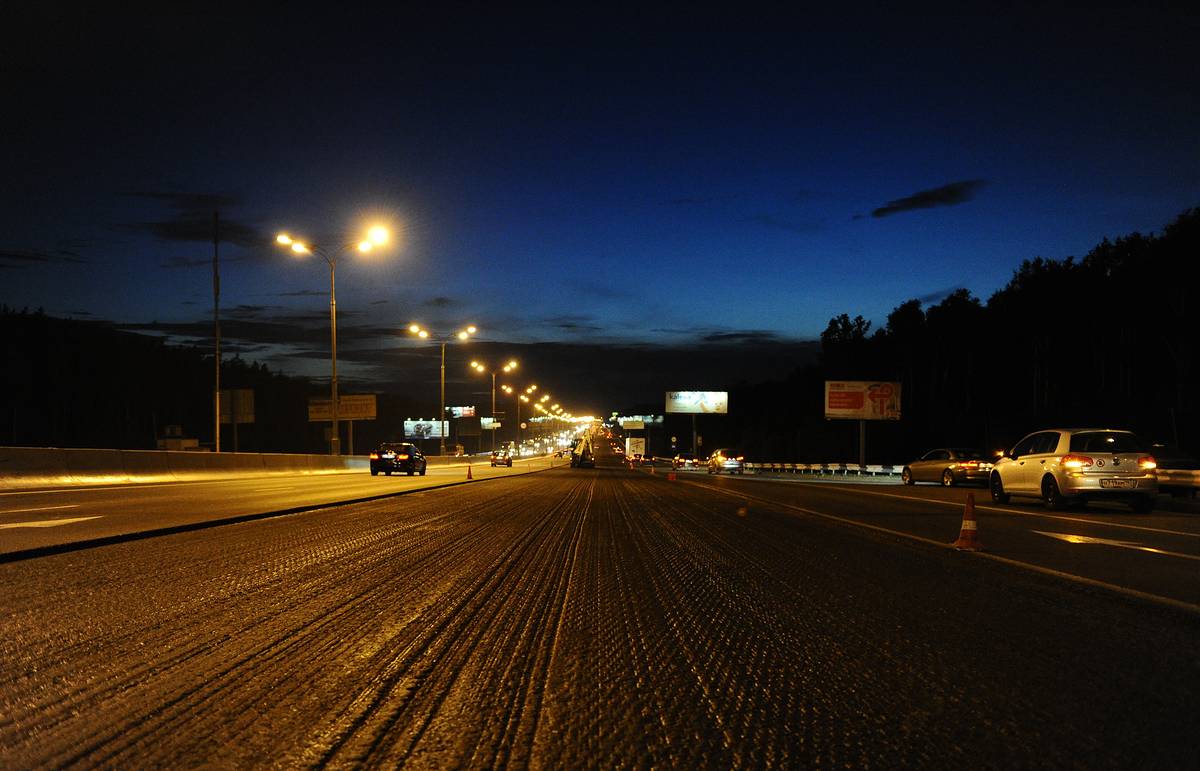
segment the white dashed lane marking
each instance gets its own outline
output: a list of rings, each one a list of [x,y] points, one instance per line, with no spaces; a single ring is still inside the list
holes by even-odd
[[[88,516],[90,517],[70,518],[66,519],[46,520],[23,522],[0,524],[0,529],[33,528],[47,528],[60,526],[101,518],[100,516]]]

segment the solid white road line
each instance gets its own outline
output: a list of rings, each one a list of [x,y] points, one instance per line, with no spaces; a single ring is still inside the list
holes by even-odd
[[[59,509],[76,508],[81,504],[70,504],[68,505],[48,506],[6,510],[0,511],[0,515],[37,511],[55,510]]]
[[[100,516],[90,516],[77,518],[25,522],[0,524],[0,529],[31,528],[46,528],[55,527],[101,518]]]

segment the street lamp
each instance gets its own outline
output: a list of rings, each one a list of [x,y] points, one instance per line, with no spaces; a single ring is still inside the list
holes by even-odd
[[[496,376],[498,371],[502,371],[506,373],[513,371],[519,366],[517,360],[510,360],[499,370],[492,368],[490,372],[492,382],[491,393],[491,416],[494,423],[496,414]],[[478,372],[488,374],[489,370],[487,366],[477,361],[471,361],[470,366]],[[492,451],[495,452],[495,442],[496,430],[494,425],[491,432],[492,440]]]
[[[445,456],[445,435],[446,431],[445,416],[445,358],[446,344],[452,338],[443,336],[433,338],[441,345],[440,390],[439,439],[439,455]],[[413,322],[407,329],[408,332],[422,339],[428,339],[433,335],[429,330]],[[472,324],[454,333],[453,337],[461,341],[465,341],[478,332],[477,327]]]
[[[336,287],[335,278],[337,258],[340,253],[348,253],[351,247],[348,245],[337,251],[329,252],[284,233],[279,233],[275,239],[277,244],[289,248],[295,254],[299,256],[314,254],[325,260],[329,266],[330,274],[331,366],[331,422],[330,455],[340,455],[340,437],[338,421],[339,408],[337,372],[336,315]],[[390,237],[387,229],[381,226],[374,226],[369,229],[365,237],[353,247],[358,251],[365,254],[387,243]]]

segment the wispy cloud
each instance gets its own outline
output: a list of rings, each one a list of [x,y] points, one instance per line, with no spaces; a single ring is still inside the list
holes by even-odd
[[[214,237],[214,212],[225,211],[239,204],[236,198],[224,194],[135,191],[127,194],[132,197],[163,204],[172,213],[166,219],[135,222],[118,223],[118,227],[127,231],[144,233],[165,241],[192,242],[211,242]],[[240,246],[258,246],[269,240],[258,227],[225,214],[221,214],[217,230],[221,242],[230,243]]]
[[[973,200],[977,192],[985,186],[986,181],[981,179],[974,179],[954,182],[934,188],[917,192],[908,196],[890,201],[886,205],[872,210],[871,217],[880,218],[907,211],[944,206],[958,205]]]
[[[747,217],[742,221],[766,227],[805,235],[820,232],[822,225],[818,222],[796,222],[781,218],[776,215],[764,213]]]
[[[27,267],[31,265],[47,263],[59,263],[84,264],[88,262],[73,251],[60,249],[49,251],[37,249],[28,250],[18,249],[0,249],[0,266],[9,267]]]

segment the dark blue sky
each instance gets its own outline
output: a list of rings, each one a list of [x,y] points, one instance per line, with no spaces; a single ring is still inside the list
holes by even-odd
[[[785,343],[816,338],[836,313],[861,314],[881,325],[890,309],[911,297],[935,301],[959,286],[986,300],[1027,257],[1082,255],[1102,238],[1157,230],[1200,199],[1200,117],[1196,14],[1116,7],[1007,10],[990,15],[926,16],[864,4],[843,15],[762,12],[749,5],[713,14],[682,4],[659,10],[428,11],[399,5],[374,15],[153,15],[115,19],[106,7],[40,12],[9,24],[2,64],[5,104],[0,221],[0,302],[202,338],[211,319],[210,212],[219,207],[224,223],[222,304],[228,319],[244,321],[234,347],[288,372],[325,373],[328,275],[322,263],[292,260],[269,242],[279,228],[337,244],[370,219],[384,217],[403,234],[397,248],[369,259],[347,256],[338,265],[338,300],[349,376],[372,377],[370,355],[413,347],[398,331],[411,319],[448,329],[460,322],[478,322],[485,341],[692,346],[732,339]]]

